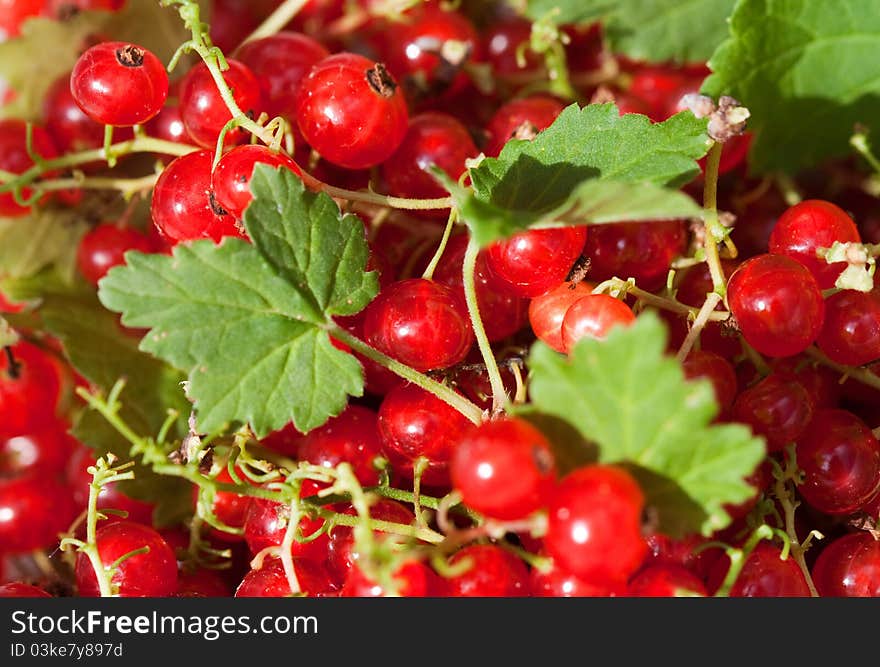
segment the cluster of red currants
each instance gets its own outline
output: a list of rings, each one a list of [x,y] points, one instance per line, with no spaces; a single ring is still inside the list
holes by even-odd
[[[447,193],[424,168],[433,163],[458,180],[472,157],[497,155],[510,138],[529,139],[551,124],[567,104],[556,96],[526,90],[544,71],[538,55],[517,53],[530,36],[530,23],[510,14],[495,16],[481,32],[464,13],[429,2],[407,11],[403,21],[367,18],[353,34],[339,31],[344,2],[311,2],[289,30],[240,44],[267,3],[216,2],[213,40],[229,51],[223,91],[210,67],[200,62],[172,83],[158,58],[136,44],[104,41],[85,50],[71,73],[52,86],[45,101],[44,125],[33,127],[32,146],[43,157],[101,147],[107,124],[125,138],[136,125],[149,136],[194,148],[168,161],[152,190],[150,232],[115,223],[97,224],[81,241],[77,263],[84,278],[95,284],[132,249],[156,253],[195,239],[248,238],[241,219],[251,199],[249,183],[256,162],[285,167],[304,179],[357,190],[365,186],[408,200],[442,199]],[[730,563],[700,537],[673,540],[646,527],[644,493],[623,467],[590,464],[558,479],[550,443],[531,423],[505,416],[475,426],[445,402],[361,357],[370,396],[305,436],[288,427],[261,444],[296,460],[332,467],[346,461],[365,487],[379,483],[375,459],[387,459],[397,484],[411,490],[417,466],[422,487],[440,497],[455,489],[467,507],[508,528],[546,514],[542,538],[526,529],[465,545],[434,567],[415,550],[394,568],[398,594],[419,596],[709,595],[719,590]],[[861,233],[849,215],[830,202],[813,198],[777,212],[771,234],[745,261],[726,259],[728,321],[708,321],[683,365],[687,377],[712,380],[722,420],[746,423],[767,441],[768,458],[751,477],[755,498],[728,511],[737,521],[718,538],[739,545],[760,498],[772,499],[772,465],[792,442],[804,477],[796,491],[807,512],[798,535],[821,529],[828,541],[808,552],[814,584],[821,595],[880,595],[880,546],[870,532],[849,530],[849,519],[880,515],[880,444],[866,421],[880,403],[877,392],[848,380],[843,386],[828,366],[867,366],[880,358],[880,294],[832,288],[846,263],[827,263],[818,252],[837,243],[861,244]],[[693,240],[685,220],[529,230],[480,251],[475,270],[476,299],[486,335],[502,359],[537,339],[565,354],[583,337],[603,338],[613,327],[634,322],[633,299],[592,292],[600,282],[619,276],[677,306],[665,312],[673,351],[687,334],[686,311],[700,308],[715,286],[705,263],[677,272],[670,292],[666,276]],[[364,209],[372,268],[380,271],[381,293],[362,313],[339,322],[378,350],[420,372],[444,373],[457,390],[488,410],[488,379],[473,351],[475,335],[461,282],[467,235],[454,234],[430,277],[417,277],[434,252],[448,208],[410,212]],[[89,451],[68,436],[58,399],[73,376],[53,355],[23,341],[0,366],[0,550],[14,554],[52,547],[84,505]],[[100,523],[96,546],[104,565],[147,546],[115,567],[113,581],[119,595],[291,595],[291,580],[280,557],[258,557],[284,541],[291,508],[283,503],[226,492],[216,492],[211,513],[242,536],[213,529],[209,539],[233,549],[235,566],[223,573],[176,559],[189,543],[184,529],[152,529],[151,506],[127,498],[110,487],[100,494],[100,506],[127,510],[127,520],[112,516]],[[387,587],[359,566],[352,528],[304,516],[291,549],[299,591],[312,595],[383,596]],[[697,90],[707,70],[618,63],[626,73],[600,88],[586,83],[580,93],[660,121],[681,110],[680,98]],[[752,551],[729,594],[747,596],[810,595],[803,568],[767,541]],[[595,74],[604,61],[599,30],[566,26],[568,65],[574,84]],[[293,155],[254,142],[245,128],[231,125],[230,101],[252,119],[279,116],[289,122],[296,149]],[[24,122],[0,120],[0,170],[19,174],[32,166]],[[415,526],[417,517],[407,504],[385,498],[369,507],[372,520]],[[734,182],[744,182],[748,135],[726,145],[720,170]],[[99,593],[92,562],[81,552],[75,568],[76,591],[83,596]],[[468,73],[477,65],[488,66],[501,84],[490,94],[477,89]],[[0,215],[25,215],[29,208],[3,194]],[[6,584],[0,595],[38,594],[23,584]],[[323,485],[303,483],[301,499],[317,494]],[[721,201],[742,194],[722,180]],[[516,363],[504,367],[504,379],[514,386]],[[354,506],[342,502],[334,511],[355,516]],[[213,151],[220,140],[224,151],[215,167]],[[751,226],[746,208],[736,230]],[[377,529],[374,541],[391,539]]]

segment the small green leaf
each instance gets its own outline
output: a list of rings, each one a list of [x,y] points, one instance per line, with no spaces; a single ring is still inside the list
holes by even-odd
[[[531,410],[565,420],[574,426],[584,438],[598,445],[600,462],[626,464],[638,477],[650,505],[657,510],[662,530],[674,534],[700,530],[706,535],[729,524],[730,520],[722,505],[746,501],[755,491],[743,479],[753,472],[765,454],[765,444],[740,424],[711,425],[718,410],[710,383],[686,381],[679,363],[665,354],[666,334],[663,324],[652,312],[645,312],[632,326],[613,331],[605,341],[588,339],[580,341],[569,359],[539,342],[534,345],[529,358]]]
[[[43,269],[54,265],[62,277],[69,283],[73,280],[75,269],[75,255],[79,240],[88,228],[79,211],[72,209],[36,209],[29,214],[20,218],[0,219],[0,278],[21,278],[31,276]]]
[[[108,308],[123,313],[123,322],[130,326],[151,328],[140,346],[188,373],[188,395],[194,400],[201,430],[213,431],[232,421],[248,422],[259,437],[292,421],[301,432],[311,430],[343,410],[349,396],[360,396],[363,391],[362,369],[356,358],[334,347],[326,331],[332,314],[351,314],[363,307],[378,290],[375,274],[365,272],[367,248],[362,225],[354,216],[343,216],[328,197],[307,192],[287,170],[255,169],[254,200],[244,217],[255,244],[228,237],[219,246],[205,240],[176,246],[172,257],[127,253],[127,266],[114,268],[100,283],[100,299]]]
[[[880,63],[875,56],[880,46],[880,0],[853,2],[849,0],[790,0],[786,2],[763,0],[739,0],[730,22],[731,37],[719,47],[708,63],[713,73],[704,83],[704,92],[714,97],[731,94],[751,110],[750,129],[756,134],[750,155],[750,168],[758,174],[780,170],[792,173],[830,157],[847,155],[851,150],[849,140],[856,122],[871,126],[880,125]]]

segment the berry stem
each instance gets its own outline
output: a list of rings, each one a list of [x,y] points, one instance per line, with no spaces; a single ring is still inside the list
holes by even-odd
[[[303,8],[310,0],[285,0],[249,35],[240,44],[244,44],[254,40],[272,36],[284,28]]]
[[[806,350],[806,354],[826,366],[839,372],[847,378],[851,378],[876,389],[880,389],[880,377],[866,368],[842,365],[833,361],[817,348],[812,346]]]
[[[480,353],[486,366],[492,392],[493,407],[492,412],[497,414],[503,411],[508,403],[508,399],[497,363],[485,330],[479,311],[474,278],[476,262],[480,248],[473,236],[470,236],[463,260],[463,287],[467,306],[472,326]]]
[[[743,566],[751,553],[762,539],[772,539],[774,534],[773,529],[765,524],[760,526],[754,531],[741,550],[731,547],[726,548],[727,555],[730,560],[730,566],[726,575],[721,585],[715,595],[715,597],[729,597],[730,592],[741,572]]]
[[[680,362],[685,360],[691,350],[699,337],[702,330],[709,321],[717,305],[721,302],[722,298],[718,293],[712,291],[707,297],[682,344],[676,356]]]
[[[869,164],[876,173],[880,175],[880,162],[874,154],[870,146],[867,135],[864,131],[857,131],[850,139],[850,144]]]
[[[704,201],[705,250],[706,260],[713,283],[713,290],[723,298],[726,293],[726,280],[721,263],[717,244],[727,237],[727,231],[720,222],[717,209],[717,189],[720,161],[723,145],[716,142],[710,150],[707,157],[703,197]]]
[[[783,509],[784,513],[785,532],[790,542],[790,553],[801,570],[806,581],[812,597],[819,597],[804,557],[805,550],[801,544],[798,537],[795,524],[795,511],[798,503],[792,501],[792,494],[787,481],[796,479],[798,474],[794,448],[790,447],[786,452],[786,464],[781,474],[776,476],[774,488],[774,493]]]
[[[301,518],[300,503],[298,496],[299,489],[297,488],[297,497],[290,502],[289,510],[290,514],[283,539],[280,547],[281,551],[280,556],[285,574],[291,592],[295,594],[302,592],[294,568],[292,549],[296,532]]]
[[[329,335],[346,344],[354,350],[388,369],[404,379],[433,394],[460,412],[476,425],[482,423],[482,412],[479,407],[448,387],[373,348],[341,327],[331,324],[328,330]]]
[[[446,209],[451,207],[453,203],[451,197],[447,197],[432,199],[414,199],[388,196],[372,192],[355,191],[334,187],[323,182],[304,171],[301,177],[304,183],[311,189],[324,192],[332,197],[349,201],[367,203],[391,208],[409,210],[425,210]]]
[[[457,217],[457,209],[451,208],[449,216],[437,249],[434,255],[423,273],[422,278],[428,280],[433,280],[433,275],[444,253]]]

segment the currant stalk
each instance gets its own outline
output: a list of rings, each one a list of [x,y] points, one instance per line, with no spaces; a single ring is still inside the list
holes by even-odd
[[[308,4],[310,0],[284,0],[254,31],[243,40],[242,44],[273,35],[281,30]]]

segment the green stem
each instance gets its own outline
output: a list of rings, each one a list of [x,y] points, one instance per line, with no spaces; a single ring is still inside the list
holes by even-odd
[[[713,283],[713,290],[724,299],[726,293],[726,281],[720,259],[717,243],[726,237],[727,231],[720,222],[717,209],[717,190],[719,167],[723,144],[715,143],[708,153],[705,174],[705,179],[703,196],[704,200],[704,215],[705,237],[704,247],[706,256],[706,260]]]
[[[302,9],[310,0],[285,0],[241,43],[244,44],[254,40],[264,38],[275,34],[284,28]]]
[[[438,544],[444,541],[445,537],[441,534],[429,528],[421,528],[417,526],[392,522],[371,518],[365,522],[361,517],[338,513],[331,510],[321,509],[316,511],[319,517],[331,520],[337,525],[347,526],[355,528],[360,525],[365,525],[368,529],[408,537],[412,537],[431,544]]]
[[[301,177],[304,183],[311,189],[324,192],[332,197],[349,201],[367,203],[385,207],[407,210],[433,210],[450,208],[453,203],[451,197],[446,197],[434,199],[414,199],[395,197],[378,194],[373,192],[355,191],[334,187],[323,182],[304,171]]]
[[[873,153],[867,139],[867,135],[863,132],[858,132],[850,138],[850,143],[865,159],[878,175],[880,173],[880,162]]]
[[[383,366],[407,381],[433,394],[460,412],[476,425],[482,423],[482,410],[477,406],[450,388],[440,383],[371,347],[344,329],[336,325],[330,325],[328,332],[332,337],[346,344],[354,350],[371,360]]]
[[[434,255],[422,275],[422,279],[431,280],[438,264],[442,257],[445,250],[457,217],[457,209],[452,208],[449,215],[446,226],[437,249]]]
[[[785,530],[791,545],[790,553],[793,558],[800,568],[809,588],[812,597],[820,597],[814,584],[804,556],[805,550],[800,543],[795,526],[795,505],[792,501],[786,481],[784,476],[775,480],[774,492],[784,511]],[[793,465],[793,461],[789,461],[789,465]]]
[[[94,570],[98,584],[101,597],[112,597],[113,593],[110,579],[98,552],[96,541],[97,519],[97,501],[102,488],[94,479],[90,484],[89,493],[86,532],[86,545],[82,550],[87,556]]]
[[[289,508],[290,514],[283,539],[280,546],[281,552],[280,556],[285,574],[291,593],[296,594],[302,592],[295,571],[292,552],[293,543],[300,520],[301,514],[299,503],[299,489],[296,489],[297,493],[297,497],[290,502]]]
[[[506,393],[499,369],[482,321],[479,311],[475,285],[475,267],[480,248],[473,236],[470,236],[463,260],[463,285],[466,302],[472,326],[480,353],[486,366],[492,392],[493,408],[493,413],[501,413],[507,405],[509,399]]]
[[[37,188],[41,191],[54,191],[72,189],[90,189],[115,190],[125,194],[130,194],[145,191],[153,188],[158,178],[158,174],[152,174],[147,176],[132,179],[91,177],[56,179],[40,182]]]
[[[772,539],[774,532],[768,525],[762,525],[754,531],[742,549],[729,548],[725,549],[730,560],[730,566],[724,580],[715,594],[715,597],[728,597],[730,592],[738,577],[746,560],[757,545],[763,539]]]
[[[678,352],[677,357],[680,362],[684,361],[698,338],[703,329],[708,322],[717,305],[721,302],[722,297],[716,292],[711,292],[707,297],[680,348]]]
[[[876,389],[880,390],[880,377],[866,368],[850,366],[846,366],[833,361],[817,348],[812,346],[806,350],[806,354],[826,366],[837,371],[846,376]]]

